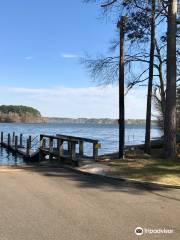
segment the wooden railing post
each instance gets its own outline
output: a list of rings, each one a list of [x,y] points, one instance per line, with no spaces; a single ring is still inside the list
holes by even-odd
[[[46,145],[46,139],[43,139],[42,142],[42,148],[45,149]]]
[[[44,148],[43,147],[43,137],[44,136],[40,135],[40,149]]]
[[[60,140],[60,145],[59,152],[61,158],[64,154],[64,141],[62,140]]]
[[[23,146],[23,136],[24,135],[20,134],[20,148],[24,147]]]
[[[93,145],[93,156],[94,160],[96,160],[98,156],[98,147],[99,147],[97,142],[94,142]]]
[[[49,152],[53,152],[53,139],[51,137],[49,140]]]
[[[71,143],[68,141],[67,145],[68,143],[68,152],[70,155],[71,151]]]
[[[84,142],[83,141],[79,141],[79,155],[82,156],[83,156],[84,152]]]
[[[1,132],[1,143],[3,143],[3,132]]]
[[[53,158],[53,138],[50,138],[49,141],[49,159],[52,160]]]
[[[26,151],[26,155],[29,156],[30,154],[30,139],[28,137],[27,142]]]
[[[57,157],[59,161],[60,159],[60,141],[61,140],[57,139]]]
[[[29,146],[30,150],[32,146],[32,138],[30,134],[29,136]]]
[[[8,137],[8,148],[10,146],[11,142],[11,136],[9,132]]]
[[[73,162],[74,165],[77,166],[78,166],[78,163],[76,157],[76,143],[75,142],[71,142],[71,158]]]
[[[15,140],[15,132],[13,132],[12,140],[12,144],[14,144]]]
[[[64,141],[60,139],[58,139],[57,142],[58,156],[58,160],[60,160],[64,153],[64,147],[63,149],[64,146],[63,145]]]
[[[18,136],[15,136],[15,149],[17,152],[18,146]]]
[[[42,135],[40,135],[40,141],[39,154],[39,161],[40,163],[43,159],[43,149],[44,145],[43,147],[43,141],[44,139]]]

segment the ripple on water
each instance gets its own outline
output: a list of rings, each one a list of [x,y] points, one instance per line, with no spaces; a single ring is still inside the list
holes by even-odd
[[[24,164],[23,158],[19,156],[16,155],[16,156],[12,154],[12,153],[1,147],[0,148],[0,166],[9,165],[9,166],[16,165],[20,165]]]

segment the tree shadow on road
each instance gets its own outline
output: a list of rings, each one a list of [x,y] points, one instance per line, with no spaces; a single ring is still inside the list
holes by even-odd
[[[167,188],[162,186],[159,186],[155,184],[144,184],[136,182],[128,182],[124,180],[114,179],[109,179],[105,177],[91,174],[87,173],[77,173],[76,171],[67,169],[63,167],[31,166],[27,167],[24,167],[25,170],[36,172],[46,177],[53,178],[56,182],[64,180],[69,180],[73,182],[77,187],[82,188],[90,188],[101,189],[102,191],[111,192],[121,192],[138,195],[144,195],[148,192],[161,198],[166,198],[171,200],[180,201],[180,189]]]

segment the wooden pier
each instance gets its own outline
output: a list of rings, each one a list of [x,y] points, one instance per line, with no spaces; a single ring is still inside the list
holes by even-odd
[[[34,145],[36,139],[38,141],[37,137],[33,138],[29,135],[27,138],[23,138],[23,134],[17,135],[16,135],[14,131],[12,135],[9,133],[5,135],[2,131],[1,133],[1,140],[0,145],[10,151],[16,154],[17,153],[24,157],[22,158],[29,159],[34,159],[38,157],[39,153],[38,143],[37,143],[36,142],[36,146]]]
[[[74,165],[79,165],[79,162],[83,160],[96,160],[98,156],[98,149],[101,147],[98,140],[87,138],[63,135],[59,134],[55,135],[46,135],[42,134],[38,136],[33,137],[30,135],[24,139],[23,134],[17,135],[13,131],[13,135],[9,133],[5,135],[2,131],[1,133],[1,146],[16,154],[16,153],[20,154],[24,158],[28,160],[33,160],[35,159],[41,161],[39,162],[49,159],[50,161],[55,160],[59,161],[63,160],[67,160]],[[92,143],[92,156],[86,156],[84,152],[84,143]]]

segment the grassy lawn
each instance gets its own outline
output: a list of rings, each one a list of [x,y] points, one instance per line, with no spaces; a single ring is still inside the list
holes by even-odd
[[[161,149],[153,149],[151,156],[143,153],[143,149],[137,149],[135,150],[128,150],[124,160],[119,160],[116,154],[102,157],[100,160],[103,164],[108,165],[111,169],[109,174],[114,176],[125,177],[138,180],[156,182],[166,184],[171,184],[180,185],[180,158],[178,157],[174,160],[170,160],[168,161],[161,158]]]

